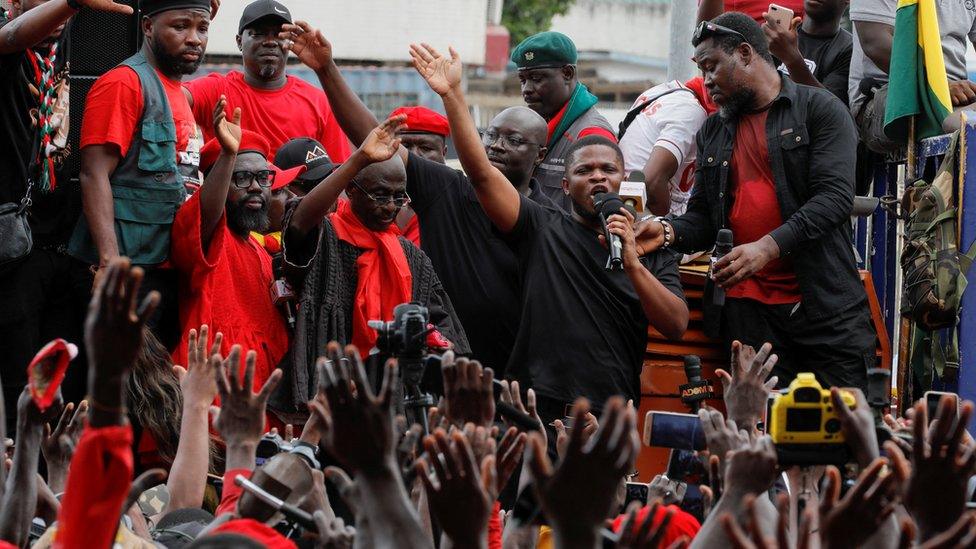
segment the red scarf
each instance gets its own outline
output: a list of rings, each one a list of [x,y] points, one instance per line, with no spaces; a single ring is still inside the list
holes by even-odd
[[[399,229],[392,223],[383,231],[373,231],[365,227],[352,210],[348,201],[340,201],[336,212],[329,217],[339,239],[365,251],[357,259],[358,282],[353,313],[353,327],[352,342],[365,358],[376,341],[376,332],[366,324],[370,320],[391,320],[394,306],[411,301],[412,295],[412,276],[402,246],[399,241]]]

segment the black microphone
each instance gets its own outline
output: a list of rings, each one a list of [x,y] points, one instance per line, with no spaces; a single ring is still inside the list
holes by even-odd
[[[697,413],[701,406],[701,402],[714,397],[714,392],[710,381],[702,379],[701,374],[702,370],[700,358],[696,355],[686,355],[684,358],[684,368],[688,383],[679,386],[680,393],[682,402],[690,408],[693,412]]]
[[[607,220],[610,216],[620,213],[620,209],[625,207],[625,204],[617,193],[608,192],[606,193],[597,193],[594,197],[594,206],[599,214],[602,225],[603,224],[605,237],[610,251],[606,268],[609,271],[622,269],[622,243],[619,236],[610,232],[607,227]],[[636,217],[636,213],[630,207],[628,210]]]
[[[733,232],[729,229],[721,229],[718,232],[713,252],[711,256],[709,277],[711,278],[714,274],[715,265],[718,261],[732,250],[733,244]],[[726,295],[725,290],[717,285],[713,285],[712,301],[713,305],[720,306],[724,305]]]
[[[273,280],[270,287],[270,293],[271,299],[274,305],[279,307],[284,314],[290,328],[294,329],[296,324],[295,309],[295,295],[292,289],[285,279],[283,272],[283,253],[272,257],[272,262]]]

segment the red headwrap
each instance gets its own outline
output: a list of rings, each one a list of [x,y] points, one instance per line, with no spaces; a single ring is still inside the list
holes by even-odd
[[[340,201],[336,212],[330,215],[331,222],[336,231],[338,238],[364,250],[357,259],[358,280],[353,315],[353,341],[362,356],[366,356],[376,341],[376,332],[367,326],[370,320],[391,320],[394,306],[411,301],[412,291],[412,275],[399,239],[399,229],[392,223],[383,231],[374,231],[365,227],[353,211],[348,201]]]
[[[704,86],[703,77],[698,76],[688,80],[685,84],[685,86],[694,92],[699,102],[706,111],[707,114],[710,115],[718,111],[718,107],[712,100]]]
[[[447,137],[450,133],[450,129],[448,119],[444,116],[426,107],[420,106],[412,107],[401,107],[394,110],[390,115],[391,117],[403,114],[407,115],[405,132],[416,132],[431,133]]]

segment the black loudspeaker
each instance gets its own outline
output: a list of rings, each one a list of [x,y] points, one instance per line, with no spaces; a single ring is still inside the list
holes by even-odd
[[[74,16],[70,24],[67,48],[69,64],[70,93],[69,98],[70,111],[69,146],[70,155],[65,160],[64,173],[74,180],[80,171],[80,155],[78,150],[82,121],[87,95],[97,78],[138,51],[142,43],[139,12],[139,0],[115,0],[119,3],[132,6],[135,12],[131,15],[103,12],[85,8]]]

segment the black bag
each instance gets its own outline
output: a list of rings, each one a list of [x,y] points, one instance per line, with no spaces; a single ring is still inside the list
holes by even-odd
[[[33,244],[31,231],[28,220],[28,210],[31,204],[30,194],[32,183],[28,181],[28,189],[20,203],[11,202],[0,204],[0,269],[8,267],[25,258],[31,252]]]

